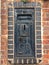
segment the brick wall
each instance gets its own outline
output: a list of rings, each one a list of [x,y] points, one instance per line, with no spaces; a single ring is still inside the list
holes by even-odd
[[[49,60],[49,1],[47,0],[48,1],[45,0],[43,3],[42,9],[43,11],[43,16],[42,14],[43,22],[42,20],[43,24],[42,22],[43,26],[43,54],[44,52],[43,56],[44,64],[47,64]]]
[[[47,64],[49,65],[48,62],[49,60],[49,1],[45,0],[46,1],[40,0],[36,0],[36,1],[40,2],[42,5],[42,20],[43,34],[43,60],[42,64],[44,65],[48,65]],[[1,23],[1,35],[2,33],[1,38],[1,42],[2,56],[2,65],[7,65],[7,51],[8,37],[8,18],[7,13],[8,15],[7,6],[7,1],[14,1],[12,0],[1,0],[1,5],[2,3],[1,8],[2,6],[1,11],[1,20],[2,18]],[[31,0],[28,1],[34,2],[35,0]],[[15,1],[19,1],[21,0],[17,0]]]
[[[0,65],[1,63],[1,0],[0,2]]]
[[[8,24],[7,19],[7,4],[6,0],[1,0],[1,48],[2,56],[2,60],[1,61],[2,65],[7,65],[7,41],[8,33],[7,22]]]

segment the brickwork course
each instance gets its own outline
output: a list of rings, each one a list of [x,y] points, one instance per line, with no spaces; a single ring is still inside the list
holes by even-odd
[[[1,49],[0,49],[2,56],[0,62],[1,60],[1,64],[0,65],[7,65],[8,64],[7,60],[8,60],[7,54],[7,50],[8,40],[8,5],[7,7],[8,2],[13,2],[14,0],[1,0],[1,4],[0,11],[1,11],[0,14],[1,16],[0,17],[1,21],[0,19],[0,24],[1,28],[0,26],[1,31],[0,29],[1,33],[0,31],[1,35],[0,33],[0,39]],[[41,64],[44,65],[49,65],[49,0],[28,0],[31,2],[35,2],[33,1],[40,2],[42,6],[42,20],[43,34],[43,43],[42,41],[43,47],[43,54],[42,63],[40,64],[38,65],[42,65]],[[19,0],[15,0],[17,2],[21,1]]]

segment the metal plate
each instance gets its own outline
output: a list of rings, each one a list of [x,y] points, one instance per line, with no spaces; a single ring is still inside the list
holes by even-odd
[[[15,55],[16,57],[28,57],[29,56],[29,57],[35,57],[35,25],[34,25],[35,24],[35,18],[33,16],[36,16],[34,15],[35,13],[34,9],[21,9],[21,12],[20,9],[15,9],[15,51],[16,51],[16,55]],[[28,11],[28,13],[27,12]],[[31,11],[31,12],[30,11]],[[19,13],[18,13],[19,12]],[[29,13],[29,14],[28,13]],[[32,13],[32,14],[31,14]],[[33,21],[34,20],[34,21]]]

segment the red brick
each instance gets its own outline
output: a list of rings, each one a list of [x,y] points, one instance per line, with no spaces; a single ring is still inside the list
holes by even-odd
[[[43,39],[49,39],[49,36],[43,36]]]
[[[6,35],[2,35],[4,36],[1,36],[1,39],[2,45],[7,45],[7,43],[8,37]]]
[[[43,8],[49,8],[49,1],[45,1],[43,4]]]
[[[7,10],[6,9],[2,9],[1,12],[2,16],[3,14],[7,15]]]
[[[1,18],[3,19],[7,19],[7,16],[6,15],[2,15]]]
[[[8,24],[7,19],[2,19],[1,25],[2,24],[3,25],[7,25]]]
[[[43,9],[43,13],[46,12],[44,13],[49,12],[49,9]]]
[[[49,44],[49,40],[43,40],[43,44]]]
[[[43,17],[43,21],[49,21],[49,18],[47,18]]]
[[[1,1],[1,5],[2,9],[7,7],[7,5],[6,0],[3,1],[3,0]]]
[[[49,59],[49,55],[47,54],[46,54],[42,57],[47,58]]]
[[[4,29],[8,30],[8,26],[6,25],[2,25],[2,29]]]
[[[48,61],[47,59],[43,59],[43,63],[44,65],[49,62]]]
[[[2,35],[4,35],[8,34],[8,30],[4,30],[6,29],[2,30]]]
[[[44,46],[43,44],[43,49],[46,49],[46,51],[49,50],[49,45],[45,44]]]

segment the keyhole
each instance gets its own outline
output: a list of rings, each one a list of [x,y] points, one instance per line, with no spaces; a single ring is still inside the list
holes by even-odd
[[[24,26],[24,31],[25,29],[25,24]]]

